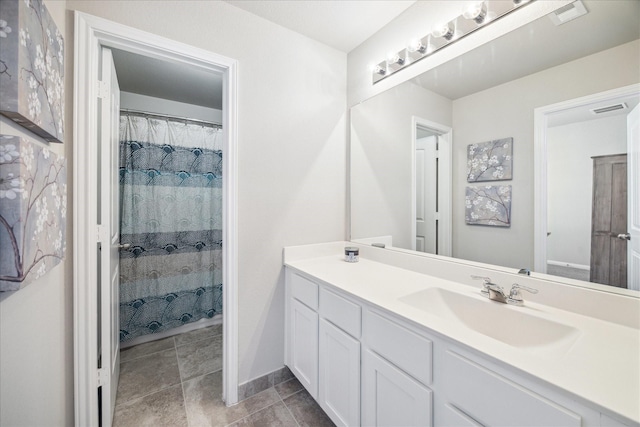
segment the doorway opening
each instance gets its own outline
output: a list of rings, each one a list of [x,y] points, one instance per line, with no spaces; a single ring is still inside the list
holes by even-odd
[[[112,232],[121,219],[114,208],[118,201],[118,161],[106,160],[118,153],[120,105],[112,114],[105,116],[105,110],[118,104],[105,67],[105,52],[148,61],[160,61],[167,66],[218,78],[222,90],[218,117],[207,116],[211,122],[219,121],[222,126],[219,143],[224,159],[221,185],[220,230],[222,269],[223,328],[222,341],[222,397],[229,406],[237,402],[237,214],[237,158],[236,153],[237,61],[213,53],[76,11],[75,20],[74,142],[74,301],[75,417],[77,425],[110,425],[115,399],[109,399],[118,379],[111,378],[115,345],[111,339],[119,326],[114,319],[119,303],[113,282],[103,277],[119,277],[117,255],[120,243],[119,234]],[[197,120],[194,108],[186,112],[158,111],[161,101],[140,104],[144,96],[155,98],[152,93],[142,92],[129,97],[129,109],[168,120],[167,116],[176,116],[185,124],[189,118],[192,124]],[[168,178],[187,180],[190,174],[188,170],[179,170]],[[145,179],[162,177],[162,171],[148,167]],[[204,151],[191,150],[191,155],[200,161]],[[168,155],[176,148],[169,144],[160,148]],[[164,90],[177,86],[173,78],[166,82]],[[169,253],[179,245],[174,248],[164,244],[164,250]],[[141,87],[152,79],[144,79],[136,86]],[[113,75],[119,74],[113,66]],[[149,226],[157,223],[150,220]]]
[[[637,197],[632,188],[638,173],[631,165],[630,146],[630,119],[639,115],[640,88],[637,84],[540,108],[535,110],[535,199],[536,203],[535,240],[535,271],[557,276],[627,289],[639,289],[640,276],[633,273],[632,243],[629,239],[633,225],[632,216],[639,210]]]
[[[448,127],[414,116],[412,120],[412,210],[412,250],[438,255],[451,256],[452,250],[451,214],[452,146],[452,129]]]

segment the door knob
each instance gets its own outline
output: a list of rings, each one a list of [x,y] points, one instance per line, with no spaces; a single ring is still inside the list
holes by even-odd
[[[626,233],[622,234],[618,234],[617,237],[618,239],[625,240],[631,240],[631,237],[629,233]]]
[[[130,243],[125,243],[127,244],[119,244],[119,249],[122,250],[126,250],[130,249],[131,245]]]

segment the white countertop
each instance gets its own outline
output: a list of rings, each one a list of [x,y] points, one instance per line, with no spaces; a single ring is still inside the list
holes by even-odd
[[[578,396],[601,411],[621,418],[626,422],[640,425],[640,331],[634,328],[544,305],[526,301],[527,296],[524,292],[525,306],[500,305],[506,310],[521,310],[530,315],[540,317],[574,327],[581,332],[569,348],[539,347],[517,348],[484,335],[455,322],[449,321],[403,302],[398,299],[415,292],[433,287],[438,287],[464,294],[488,304],[500,304],[479,296],[480,284],[477,288],[436,277],[361,258],[358,263],[346,263],[342,254],[322,256],[302,257],[292,257],[284,260],[286,265],[338,289],[456,341],[527,373],[563,390]]]

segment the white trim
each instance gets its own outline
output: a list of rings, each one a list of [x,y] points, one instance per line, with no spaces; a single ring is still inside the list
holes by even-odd
[[[587,265],[577,264],[564,262],[560,261],[547,260],[547,264],[556,266],[572,268],[582,270],[589,271],[591,266]]]
[[[618,98],[631,96],[640,94],[640,83],[627,86],[537,108],[534,111],[534,234],[534,271],[540,273],[546,273],[547,257],[547,125],[549,116],[573,108],[587,106],[594,103],[612,101]]]
[[[94,165],[97,160],[96,148],[97,124],[96,92],[98,73],[98,56],[103,45],[172,62],[178,62],[224,74],[223,121],[225,164],[223,182],[223,265],[223,315],[224,319],[223,354],[223,395],[227,405],[236,404],[238,399],[237,272],[237,136],[238,65],[237,61],[211,52],[77,11],[74,17],[74,93],[73,157],[74,173],[73,203],[74,215],[73,221],[74,299],[74,387],[75,421],[76,426],[97,425],[97,337],[97,250],[95,244],[96,237],[97,199],[96,195],[97,181]]]
[[[416,149],[417,127],[421,127],[438,134],[440,138],[439,155],[441,166],[446,166],[446,168],[440,168],[439,175],[439,198],[438,202],[439,208],[439,240],[438,238],[439,255],[448,256],[452,256],[452,159],[452,128],[412,115],[411,144],[411,210],[410,214],[411,228],[411,250],[416,250],[415,236],[417,231],[416,220]]]

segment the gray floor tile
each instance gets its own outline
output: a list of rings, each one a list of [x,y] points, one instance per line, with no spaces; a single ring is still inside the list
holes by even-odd
[[[144,397],[120,405],[115,408],[113,427],[140,427],[147,426],[160,427],[164,426],[171,427],[188,427],[181,385],[179,384]]]
[[[305,389],[282,400],[291,412],[300,427],[333,427],[335,425]]]
[[[212,337],[210,341],[203,340],[177,347],[178,362],[182,381],[186,380],[222,369],[222,335]]]
[[[176,351],[172,349],[141,357],[127,362],[121,363],[118,389],[116,403],[117,405],[161,390],[181,382],[178,367],[178,363],[176,355]]]
[[[199,427],[216,426],[225,426],[263,408],[280,401],[276,391],[272,389],[256,395],[231,407],[226,407],[221,398],[222,392],[222,370],[183,382],[186,409],[190,425]]]
[[[248,398],[256,394],[266,390],[274,386],[273,379],[273,374],[267,374],[243,384],[238,387],[238,396],[239,400],[243,400]]]
[[[234,427],[263,427],[267,426],[272,427],[298,427],[295,420],[283,402],[279,402],[259,411],[240,420],[232,425]]]
[[[191,343],[197,341],[210,338],[222,334],[222,324],[221,324],[195,330],[181,334],[175,336],[176,346],[179,346]]]
[[[173,337],[169,337],[164,339],[137,345],[121,350],[120,357],[121,363],[150,354],[161,351],[175,348]]]
[[[283,399],[290,395],[299,391],[303,389],[303,385],[295,378],[291,379],[291,380],[284,382],[275,385],[275,389],[278,393]]]
[[[296,377],[293,374],[287,366],[284,366],[284,367],[274,373],[274,385],[283,382],[287,381]]]

